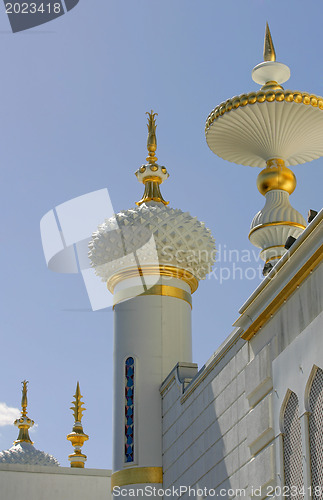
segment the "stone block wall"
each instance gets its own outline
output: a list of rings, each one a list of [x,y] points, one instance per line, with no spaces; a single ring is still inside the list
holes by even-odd
[[[264,498],[269,487],[275,484],[275,465],[273,416],[272,403],[271,348],[267,345],[253,360],[249,362],[249,344],[239,339],[221,358],[221,351],[215,355],[198,375],[196,365],[191,365],[191,382],[184,391],[183,383],[188,382],[187,373],[188,365],[178,364],[162,386],[163,411],[163,456],[164,488],[178,489],[181,498],[190,498],[189,492],[179,488],[190,485],[195,491],[203,489],[203,497],[214,494],[228,498],[249,497]],[[181,376],[185,367],[186,377]],[[259,487],[263,492],[259,496]]]
[[[162,389],[163,401],[163,454],[164,488],[178,488],[187,484],[196,489],[211,489],[216,491],[234,489],[245,489],[248,485],[248,472],[245,466],[251,458],[247,440],[247,427],[246,422],[249,406],[245,390],[245,379],[244,372],[249,359],[248,344],[238,340],[231,350],[216,363],[216,358],[212,359],[197,376],[183,393],[182,376],[182,365],[178,364],[165,382]],[[189,492],[183,492],[181,498],[189,498]]]
[[[314,366],[322,368],[323,338],[322,287],[323,263],[315,268],[260,329],[249,341],[242,340],[242,329],[236,329],[197,374],[197,365],[178,364],[161,386],[163,425],[163,457],[164,489],[175,488],[174,498],[189,498],[195,495],[184,489],[190,487],[199,492],[196,498],[215,496],[226,498],[274,498],[275,490],[284,486],[284,468],[282,453],[284,437],[280,425],[281,412],[285,396],[291,390],[297,394],[300,402],[300,419],[307,413],[303,401]],[[305,485],[311,485],[309,473],[305,471]]]

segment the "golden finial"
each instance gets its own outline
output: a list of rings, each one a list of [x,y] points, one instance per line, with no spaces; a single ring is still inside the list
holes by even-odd
[[[269,27],[268,22],[266,22],[266,30],[264,42],[264,50],[263,54],[264,58],[264,61],[276,61],[276,55],[271,35]]]
[[[139,182],[142,182],[145,186],[144,194],[141,200],[135,203],[139,206],[144,203],[147,203],[151,201],[160,202],[165,205],[169,204],[163,198],[160,191],[160,184],[169,177],[169,175],[166,168],[157,164],[157,157],[154,155],[157,148],[156,129],[156,124],[155,117],[159,113],[154,113],[151,109],[151,112],[145,112],[148,116],[148,132],[147,147],[149,155],[146,159],[149,163],[147,165],[143,165],[137,170],[135,174],[137,177]]]
[[[81,449],[85,441],[89,439],[88,435],[84,434],[83,427],[81,422],[83,415],[83,413],[86,409],[81,406],[84,404],[81,400],[83,397],[80,391],[79,382],[77,382],[76,391],[74,396],[75,400],[72,403],[73,406],[69,409],[72,409],[75,421],[72,431],[67,437],[74,447],[74,453],[68,456],[71,464],[71,467],[84,468],[84,464],[87,458],[84,454],[81,453]]]
[[[153,164],[157,162],[158,158],[155,155],[155,151],[157,150],[156,125],[155,116],[158,116],[158,113],[154,113],[152,109],[151,112],[145,112],[148,116],[148,125],[147,123],[148,133],[147,143],[148,157],[145,159],[147,160],[149,164]]]
[[[21,402],[22,412],[22,416],[26,416],[27,414],[27,402],[28,404],[27,397],[27,385],[29,382],[25,380],[21,382],[23,387],[22,390],[22,398]]]
[[[74,394],[75,401],[72,402],[73,406],[69,409],[73,410],[73,414],[75,419],[75,422],[81,422],[82,416],[83,418],[83,413],[86,409],[81,406],[85,403],[81,401],[83,397],[80,392],[79,382],[77,382],[76,391],[75,396]]]
[[[19,428],[19,434],[17,439],[14,443],[16,444],[22,442],[27,442],[33,444],[30,438],[29,433],[29,429],[34,425],[34,421],[27,417],[27,389],[28,381],[24,380],[22,383],[21,416],[20,418],[15,420],[14,424]]]

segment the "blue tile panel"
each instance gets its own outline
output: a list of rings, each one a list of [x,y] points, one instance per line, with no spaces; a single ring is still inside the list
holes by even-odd
[[[128,357],[125,362],[125,462],[130,463],[134,461],[134,372],[135,368],[134,363],[134,358]]]

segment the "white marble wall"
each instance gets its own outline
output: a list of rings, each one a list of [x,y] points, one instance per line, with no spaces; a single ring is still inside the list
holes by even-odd
[[[163,394],[163,452],[164,488],[177,488],[183,485],[190,485],[195,488],[214,488],[218,493],[220,489],[237,488],[245,488],[248,484],[248,472],[245,466],[251,457],[247,444],[247,432],[246,419],[249,408],[245,392],[244,369],[248,362],[249,357],[247,344],[238,340],[237,344],[232,347],[232,351],[225,356],[196,387],[194,391],[182,403],[181,398],[186,397],[181,395],[182,386],[178,383],[181,376],[181,365],[176,368],[177,374]],[[188,492],[182,495],[183,498],[189,498]],[[203,371],[198,377],[203,377]],[[211,367],[206,366],[205,370]]]
[[[163,453],[164,489],[183,486],[211,490],[223,497],[263,498],[275,496],[272,489],[283,484],[280,414],[284,398],[288,389],[295,391],[300,400],[304,401],[304,394],[314,365],[322,367],[323,351],[323,295],[322,291],[323,263],[309,275],[254,337],[248,342],[241,339],[239,329],[233,332],[197,375],[193,364],[190,375],[186,373],[185,383],[181,383],[184,377],[180,363],[164,382],[161,388],[163,415]],[[188,492],[183,491],[180,498],[190,498]],[[305,412],[304,402],[300,406],[300,412]],[[208,496],[203,493],[200,497]]]
[[[16,500],[20,499],[29,500],[88,500],[92,499],[99,500],[111,500],[111,471],[107,470],[89,469],[76,469],[61,467],[52,467],[25,465],[4,464],[0,464],[0,496],[1,500]]]

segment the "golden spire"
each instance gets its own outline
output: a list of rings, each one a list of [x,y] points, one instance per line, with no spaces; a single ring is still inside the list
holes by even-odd
[[[21,416],[20,418],[15,420],[14,424],[19,428],[19,434],[17,440],[13,443],[16,444],[21,442],[25,442],[33,444],[30,438],[29,433],[29,429],[34,425],[34,421],[27,417],[27,387],[28,381],[24,380],[22,383]]]
[[[75,401],[72,402],[73,406],[69,409],[73,410],[73,414],[75,419],[75,422],[81,422],[82,416],[83,418],[83,413],[86,409],[81,406],[85,403],[80,400],[84,397],[80,394],[79,382],[77,382],[76,391],[75,396],[74,394]]]
[[[25,380],[22,383],[23,388],[22,389],[22,398],[21,402],[22,412],[22,416],[24,416],[24,418],[27,414],[27,403],[28,405],[27,396],[27,385],[29,382]]]
[[[156,116],[158,116],[158,113],[153,113],[152,109],[151,112],[145,112],[148,116],[148,125],[147,123],[148,133],[147,143],[148,157],[145,159],[147,160],[149,164],[153,164],[157,162],[158,158],[155,155],[155,151],[157,150],[156,127],[155,115]]]
[[[166,205],[169,204],[163,198],[160,191],[160,184],[169,177],[169,175],[166,168],[157,164],[157,157],[154,155],[157,149],[156,128],[155,116],[159,113],[154,113],[151,109],[151,112],[145,112],[148,116],[148,122],[147,126],[148,130],[148,137],[147,142],[148,156],[146,159],[149,163],[146,165],[142,165],[135,174],[137,177],[139,182],[142,182],[145,186],[144,194],[141,200],[135,203],[139,206],[144,203],[150,202],[151,201],[160,202]]]
[[[264,60],[265,62],[272,61],[276,61],[276,55],[271,35],[269,27],[268,22],[266,22],[266,29],[264,43],[264,50],[263,54]]]
[[[73,406],[69,409],[72,409],[75,421],[73,426],[72,433],[67,435],[67,439],[71,442],[74,447],[74,453],[68,456],[71,463],[71,467],[84,468],[84,464],[87,458],[84,454],[81,453],[81,449],[85,441],[89,439],[88,435],[84,434],[83,427],[81,422],[83,415],[83,413],[86,409],[81,406],[84,404],[81,400],[83,397],[80,391],[79,382],[77,382],[76,391],[74,397],[76,399],[72,403]]]

